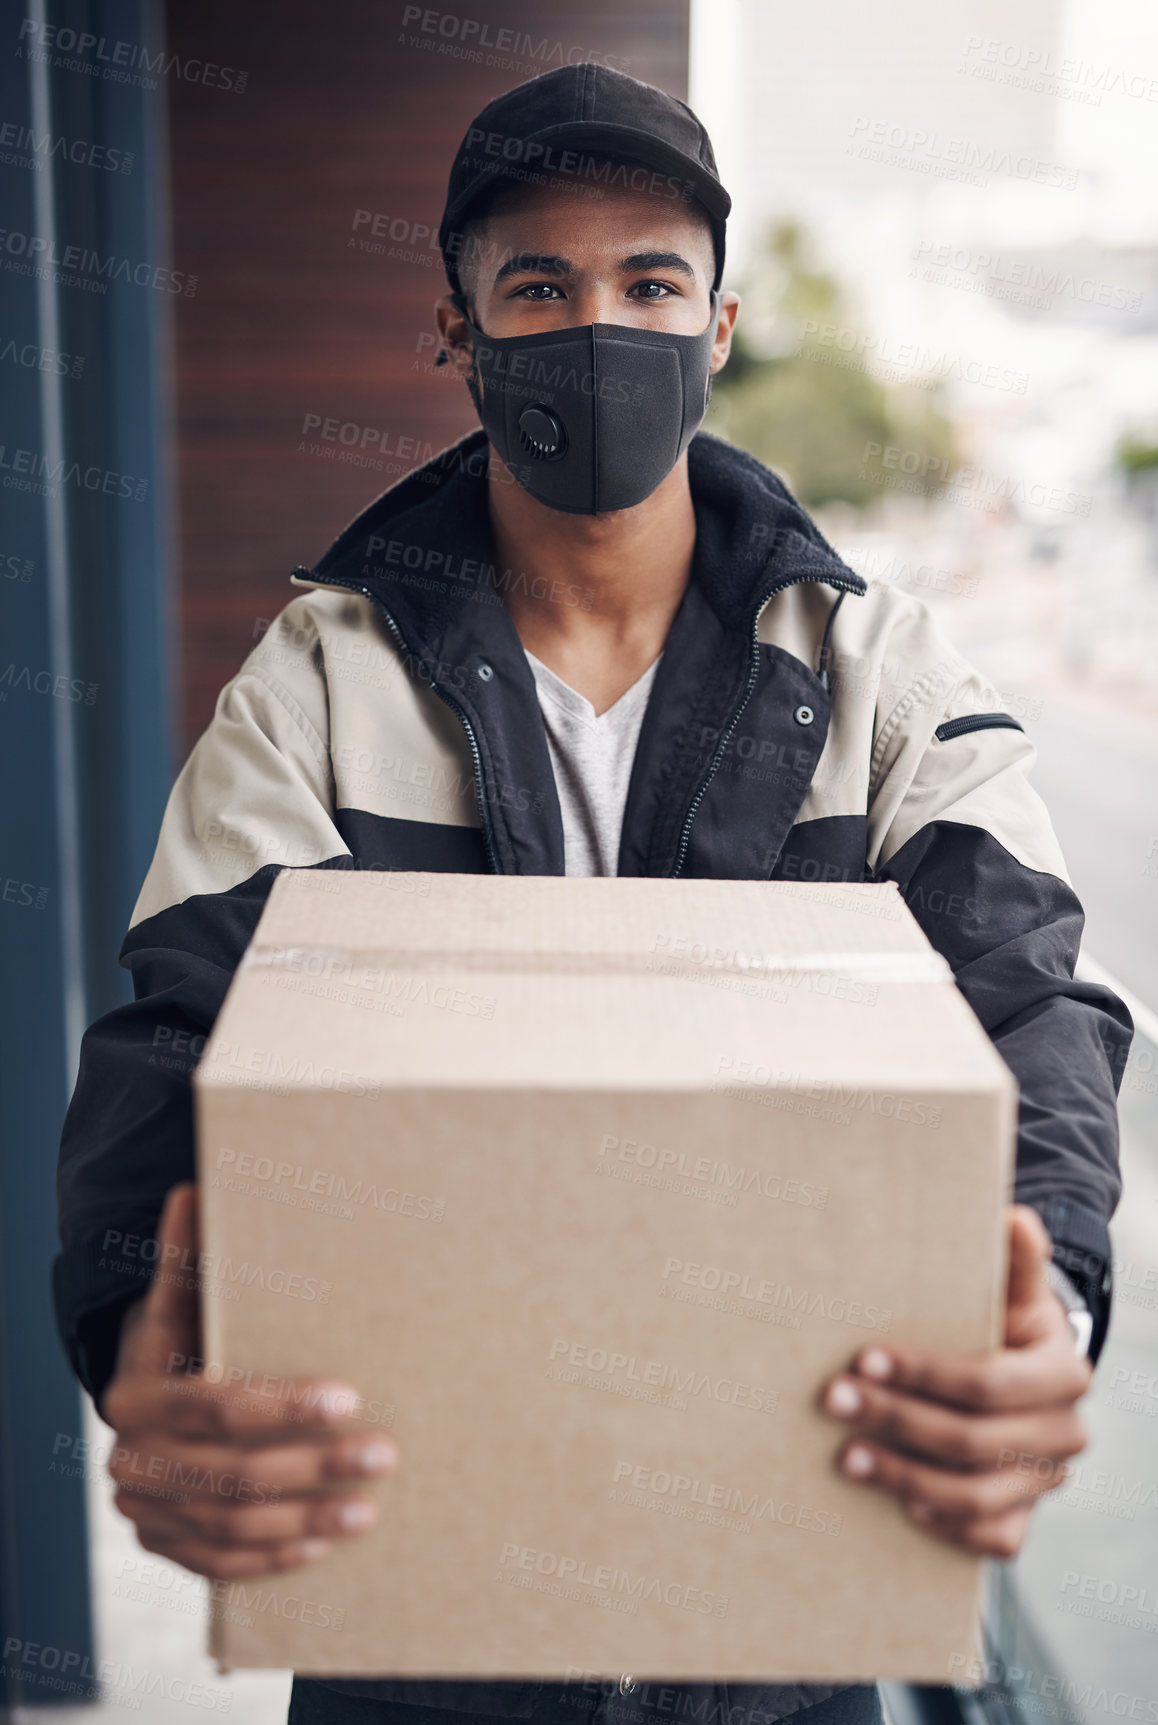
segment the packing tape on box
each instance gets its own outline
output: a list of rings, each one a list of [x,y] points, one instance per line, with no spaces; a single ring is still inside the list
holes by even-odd
[[[256,947],[247,952],[242,962],[245,968],[273,970],[323,978],[350,977],[356,971],[416,973],[422,972],[561,973],[579,975],[623,974],[694,980],[706,971],[744,975],[776,976],[826,973],[872,982],[905,984],[953,982],[953,973],[945,958],[934,950],[910,952],[804,952],[797,954],[751,951],[695,950],[695,942],[690,950],[623,953],[500,952],[483,948],[467,952],[374,947]]]

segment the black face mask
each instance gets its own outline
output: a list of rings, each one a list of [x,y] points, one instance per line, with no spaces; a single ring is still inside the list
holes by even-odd
[[[633,507],[652,494],[678,461],[703,419],[707,405],[710,359],[719,317],[719,293],[713,292],[709,325],[692,336],[598,323],[503,339],[486,336],[467,317],[481,390],[471,389],[486,434],[512,474],[533,497],[552,509],[579,514],[596,514]],[[459,309],[466,318],[465,302],[455,295]]]

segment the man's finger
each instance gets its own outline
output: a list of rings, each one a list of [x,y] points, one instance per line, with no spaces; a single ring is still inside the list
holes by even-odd
[[[1087,1443],[1086,1431],[1072,1403],[1051,1408],[995,1413],[966,1412],[925,1398],[879,1386],[861,1378],[841,1377],[830,1383],[824,1402],[825,1410],[855,1426],[859,1432],[899,1451],[962,1470],[997,1466],[1004,1455],[1067,1457],[1079,1453]]]
[[[191,1500],[236,1496],[239,1477],[253,1483],[253,1492],[283,1499],[318,1493],[337,1483],[380,1477],[396,1468],[398,1457],[397,1446],[387,1437],[342,1437],[248,1448],[204,1442],[191,1443],[153,1435],[138,1445],[118,1443],[109,1455],[108,1474],[117,1485],[150,1493],[158,1485],[172,1484]]]
[[[858,1376],[968,1411],[998,1411],[1060,1406],[1076,1401],[1088,1388],[1093,1369],[1087,1359],[1075,1355],[1064,1313],[1055,1300],[1057,1324],[1050,1338],[1022,1348],[1000,1349],[981,1354],[955,1355],[894,1345],[868,1347],[857,1356],[854,1369]]]
[[[970,1474],[951,1471],[897,1453],[857,1437],[847,1445],[839,1458],[842,1471],[850,1478],[885,1491],[897,1497],[909,1513],[922,1520],[932,1517],[961,1520],[1001,1517],[1020,1504],[1030,1503],[1062,1484],[1067,1476],[1066,1463],[1042,1458],[1040,1465],[1028,1470],[1006,1467]]]
[[[1019,1346],[1036,1339],[1036,1325],[1031,1321],[1026,1327],[1025,1318],[1032,1318],[1035,1309],[1052,1298],[1045,1270],[1051,1258],[1052,1245],[1050,1237],[1037,1213],[1026,1205],[1015,1205],[1008,1212],[1008,1237],[1009,1251],[1005,1341],[1007,1345]]]
[[[141,1372],[117,1385],[116,1413],[118,1437],[129,1444],[137,1433],[150,1438],[165,1431],[175,1438],[233,1443],[277,1442],[285,1438],[302,1440],[330,1435],[340,1430],[358,1430],[363,1401],[353,1386],[327,1379],[276,1379],[268,1390],[248,1389],[227,1380],[208,1382],[202,1374],[159,1374]]]
[[[1016,1556],[1024,1540],[1034,1505],[1030,1504],[989,1518],[961,1521],[952,1517],[933,1517],[919,1523],[929,1535],[945,1543],[974,1554],[1006,1561]]]
[[[344,1537],[365,1532],[378,1518],[378,1508],[371,1499],[342,1494],[295,1499],[280,1503],[187,1499],[179,1490],[163,1497],[143,1496],[121,1487],[114,1498],[117,1509],[134,1522],[141,1534],[161,1538],[192,1538],[201,1543],[231,1548],[263,1545],[273,1547],[291,1541],[317,1537]]]
[[[140,1540],[142,1547],[209,1579],[228,1582],[300,1568],[328,1555],[333,1549],[332,1542],[323,1538],[289,1541],[274,1547],[251,1547],[225,1548],[194,1539],[158,1540],[151,1536]]]
[[[200,1353],[199,1279],[196,1272],[198,1249],[197,1187],[191,1182],[182,1182],[169,1189],[158,1224],[157,1249],[152,1279],[143,1299],[144,1305],[134,1347],[133,1367],[165,1371],[171,1369],[169,1362],[175,1353],[188,1358]]]
[[[1051,1257],[1051,1240],[1037,1212],[1025,1205],[1011,1206],[1008,1217],[1009,1262],[1008,1271],[1008,1304],[1025,1305],[1039,1298],[1045,1287],[1045,1268]]]

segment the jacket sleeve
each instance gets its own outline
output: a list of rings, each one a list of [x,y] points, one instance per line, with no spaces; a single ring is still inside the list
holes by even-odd
[[[1129,1012],[1112,990],[1073,979],[1084,920],[1044,804],[1027,779],[1037,752],[1017,720],[1002,711],[1002,697],[986,678],[934,635],[937,652],[921,651],[924,666],[894,702],[896,688],[888,690],[875,740],[869,791],[869,863],[877,878],[894,880],[930,941],[950,962],[958,985],[1017,1080],[1020,1090],[1015,1197],[1038,1211],[1052,1238],[1054,1260],[1076,1286],[1094,1316],[1090,1353],[1095,1360],[1105,1338],[1110,1306],[1111,1250],[1107,1225],[1120,1195],[1116,1098],[1133,1030]],[[914,626],[926,634],[927,617]]]
[[[348,866],[351,856],[334,825],[325,686],[310,644],[317,639],[304,602],[293,603],[220,696],[213,721],[194,749],[170,796],[156,851],[119,958],[131,973],[135,999],[96,1020],[83,1039],[77,1081],[63,1130],[57,1180],[60,1251],[53,1264],[53,1289],[58,1328],[72,1367],[97,1404],[113,1371],[123,1312],[150,1284],[158,1216],[170,1186],[195,1174],[191,1077],[277,872],[284,866]]]

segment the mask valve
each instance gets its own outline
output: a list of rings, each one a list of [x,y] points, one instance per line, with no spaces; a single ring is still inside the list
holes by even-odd
[[[532,405],[523,409],[517,422],[523,449],[534,458],[542,460],[556,459],[566,453],[567,441],[565,429],[557,417],[542,405]]]

